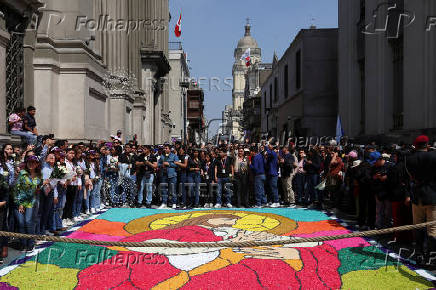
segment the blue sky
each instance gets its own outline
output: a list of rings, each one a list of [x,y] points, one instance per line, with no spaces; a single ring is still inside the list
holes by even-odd
[[[246,18],[249,16],[252,27],[252,35],[257,41],[262,51],[262,62],[271,62],[275,50],[280,59],[300,29],[308,28],[313,23],[320,28],[330,28],[338,26],[337,14],[338,6],[337,0],[199,0],[169,0],[172,18],[170,26],[170,41],[181,41],[190,61],[191,77],[220,78],[220,90],[210,88],[209,81],[202,81],[201,84],[205,92],[205,114],[208,119],[221,118],[221,112],[226,104],[232,104],[231,89],[224,84],[224,78],[232,78],[233,53],[239,39],[243,37]],[[176,38],[174,34],[174,27],[179,17],[180,12],[182,12],[182,38]],[[216,131],[215,125],[210,134],[214,135]]]

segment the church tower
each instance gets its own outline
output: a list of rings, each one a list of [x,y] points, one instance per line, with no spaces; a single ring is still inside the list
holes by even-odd
[[[258,46],[257,42],[251,35],[251,26],[248,18],[245,27],[245,33],[244,37],[239,40],[237,47],[234,52],[234,56],[235,60],[233,67],[232,73],[233,77],[233,91],[232,95],[234,115],[241,116],[243,107],[244,99],[244,92],[246,85],[246,75],[248,68],[245,61],[241,59],[242,55],[250,48],[251,61],[251,65],[261,62],[261,50]],[[244,133],[240,127],[239,121],[238,117],[232,117],[232,134],[235,138],[235,140],[239,140],[243,137]]]

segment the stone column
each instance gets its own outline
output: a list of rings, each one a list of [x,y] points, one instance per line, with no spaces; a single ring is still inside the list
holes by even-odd
[[[102,0],[101,18],[104,19],[104,23],[102,35],[102,39],[100,48],[102,52],[103,61],[107,65],[109,73],[111,74],[111,85],[113,93],[109,96],[110,110],[110,120],[109,125],[110,134],[115,134],[117,130],[122,130],[124,135],[127,128],[127,116],[126,112],[128,105],[128,101],[130,98],[128,89],[125,85],[124,77],[129,77],[130,73],[128,65],[128,46],[127,31],[120,28],[117,24],[119,20],[128,21],[128,5],[127,1],[121,0]]]
[[[6,122],[6,117],[7,119],[6,112],[6,48],[9,42],[10,36],[8,32],[6,31],[6,27],[3,13],[0,11],[0,135],[7,133]]]
[[[145,144],[154,144],[154,119],[155,121],[154,115],[155,111],[154,110],[154,96],[153,83],[154,79],[153,76],[155,72],[156,67],[150,64],[144,64],[142,74],[142,88],[144,91],[144,97],[145,101],[146,113],[145,111],[146,118],[144,126],[144,134]]]

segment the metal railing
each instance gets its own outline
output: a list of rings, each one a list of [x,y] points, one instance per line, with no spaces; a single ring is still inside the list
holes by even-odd
[[[169,42],[168,45],[169,50],[183,50],[182,43],[180,42]]]

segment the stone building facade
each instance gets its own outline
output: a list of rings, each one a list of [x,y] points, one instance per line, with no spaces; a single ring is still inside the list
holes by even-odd
[[[241,124],[242,113],[244,101],[244,95],[246,83],[246,76],[248,69],[245,61],[240,59],[248,48],[250,48],[251,60],[251,64],[253,65],[261,62],[261,50],[258,46],[257,42],[251,35],[251,26],[247,21],[244,37],[240,39],[234,52],[234,62],[232,71],[233,79],[233,87],[232,98],[233,102],[231,115],[232,115],[230,127],[232,131],[232,135],[235,140],[241,140],[244,136],[244,132]]]
[[[22,69],[23,81],[18,74],[11,75],[12,81],[3,77],[0,72],[0,80],[6,89],[0,92],[0,112],[0,120],[5,122],[7,114],[18,106],[34,105],[37,109],[36,117],[40,134],[54,133],[57,138],[65,138],[74,141],[105,139],[118,130],[123,130],[124,142],[136,135],[139,142],[145,144],[156,144],[169,140],[169,95],[165,85],[165,77],[170,70],[168,58],[168,33],[169,13],[168,0],[2,0],[0,4],[0,10],[3,14],[1,41],[3,51],[0,55],[0,70],[6,71],[10,67],[18,67]],[[23,57],[12,58],[13,48],[17,49]],[[2,129],[5,134],[7,129],[2,124]]]
[[[186,55],[180,42],[173,42],[175,43],[170,43],[169,58],[171,69],[168,79],[168,87],[170,103],[169,112],[169,116],[172,121],[171,125],[172,125],[170,136],[173,140],[183,140],[186,136],[187,108],[187,87],[180,84],[183,82],[189,84],[190,73]]]
[[[338,95],[337,82],[337,29],[301,29],[280,60],[274,55],[271,74],[262,86],[261,93],[261,106],[262,132],[271,137],[277,137],[282,144],[290,137],[315,137],[334,136],[336,127]]]
[[[272,70],[272,63],[257,63],[249,67],[246,74],[246,80],[244,96],[242,127],[246,133],[246,138],[248,138],[254,142],[259,142],[262,137],[261,124],[261,88],[270,75]]]
[[[431,0],[412,1],[408,0],[394,0],[390,1],[374,0],[363,0],[355,1],[339,0],[339,111],[346,136],[385,140],[391,139],[411,142],[417,134],[426,133],[436,138],[436,97],[436,87],[435,83],[436,71],[436,58],[434,52],[436,45],[436,27],[432,23],[432,17],[436,16],[436,3]]]

